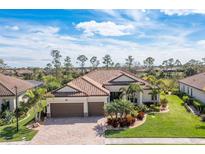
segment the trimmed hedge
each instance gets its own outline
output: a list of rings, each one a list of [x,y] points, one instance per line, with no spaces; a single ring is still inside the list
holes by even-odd
[[[186,102],[187,105],[191,105],[194,106],[195,109],[201,113],[205,113],[205,104],[201,102],[201,101],[187,95],[188,94],[182,93],[177,96],[181,97],[185,104]]]

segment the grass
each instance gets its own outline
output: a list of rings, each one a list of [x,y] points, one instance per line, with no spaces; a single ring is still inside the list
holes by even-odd
[[[170,110],[168,113],[158,113],[154,115],[148,115],[147,118],[146,122],[142,125],[136,128],[128,129],[120,131],[106,131],[105,133],[106,137],[113,138],[133,138],[137,137],[142,138],[157,137],[165,138],[165,137],[169,138],[173,137],[178,138],[183,138],[187,137],[194,138],[204,138],[205,136],[205,123],[201,121],[200,117],[198,117],[186,111],[185,107],[182,104],[183,102],[178,96],[172,95],[168,96],[166,96],[169,102],[169,106]]]
[[[32,139],[35,135],[37,132],[37,131],[26,128],[26,125],[34,119],[35,115],[34,108],[32,107],[28,112],[26,117],[25,118],[20,120],[19,123],[19,130],[17,133],[16,128],[16,123],[11,124],[0,127],[0,142],[11,141],[20,141],[24,139],[24,140],[28,141]],[[42,102],[43,106],[46,106],[46,101],[44,101]]]

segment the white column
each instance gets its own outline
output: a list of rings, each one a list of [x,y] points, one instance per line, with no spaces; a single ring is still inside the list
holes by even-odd
[[[47,107],[47,116],[50,117],[51,117],[51,115],[50,104],[48,104]]]
[[[157,94],[157,101],[159,104],[160,100],[160,94]]]
[[[1,113],[2,102],[2,98],[0,98],[0,111]]]
[[[143,97],[142,92],[139,92],[139,104],[140,104],[144,103],[142,101],[142,95]]]
[[[87,117],[88,115],[88,102],[86,102],[88,101],[84,102],[84,116]]]

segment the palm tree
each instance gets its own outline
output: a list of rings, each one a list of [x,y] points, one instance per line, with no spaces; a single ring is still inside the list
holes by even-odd
[[[47,91],[45,88],[40,88],[36,89],[36,94],[38,95],[38,99],[37,102],[36,102],[41,112],[43,110],[43,106],[42,101],[43,100],[45,95]],[[39,113],[38,116],[38,120],[42,119],[41,118],[41,113]]]
[[[117,118],[120,117],[122,120],[122,118],[127,116],[127,114],[129,114],[133,112],[134,111],[134,107],[133,103],[132,103],[129,101],[124,99],[121,99],[117,100],[112,101],[114,102],[108,103],[104,106],[105,112],[112,118],[110,119],[114,119],[114,115],[116,119]]]
[[[123,87],[122,86],[119,90],[120,93],[121,91],[120,98],[125,99],[127,99],[127,88]]]
[[[157,97],[160,92],[160,88],[159,87],[165,86],[165,83],[161,80],[156,79],[154,76],[148,76],[147,80],[148,80],[151,85],[150,88],[151,88],[151,92],[148,94],[152,95],[155,104],[156,103],[157,103],[157,99],[154,98],[158,98]],[[156,102],[155,101],[156,99]]]
[[[128,100],[134,99],[133,100],[133,104],[134,102],[137,97],[137,93],[143,92],[143,90],[139,84],[135,83],[131,83],[128,88],[127,91]]]

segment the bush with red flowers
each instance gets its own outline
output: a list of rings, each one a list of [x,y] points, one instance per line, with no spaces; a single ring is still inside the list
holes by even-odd
[[[141,112],[138,113],[137,118],[139,120],[143,120],[144,118],[145,113],[141,111]]]

